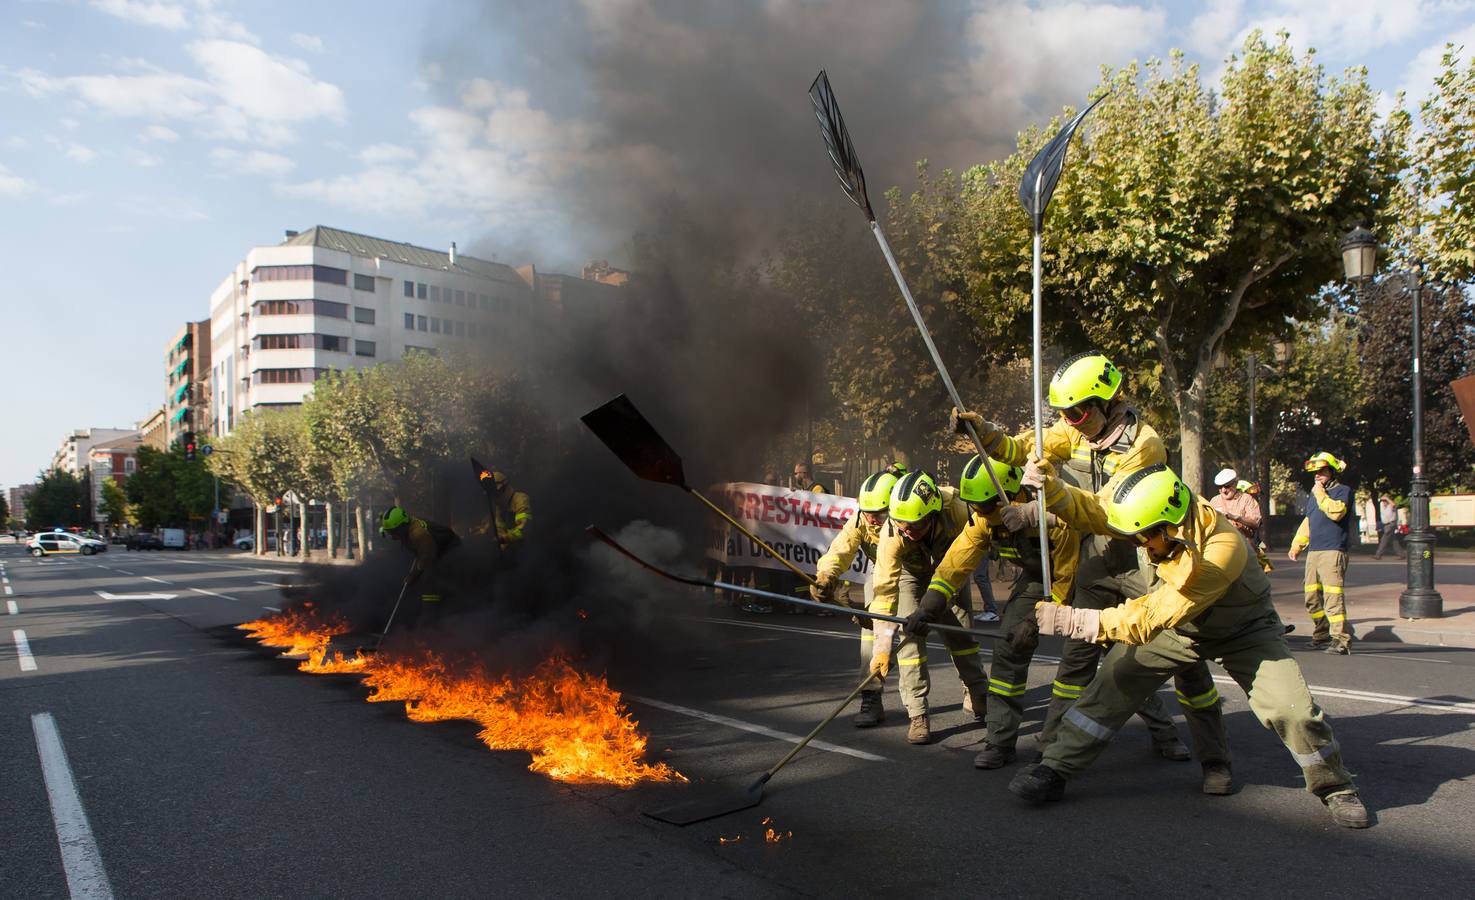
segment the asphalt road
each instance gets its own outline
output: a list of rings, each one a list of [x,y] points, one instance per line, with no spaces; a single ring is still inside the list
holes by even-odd
[[[1240,790],[1226,799],[1199,795],[1197,765],[1153,759],[1142,724],[1132,721],[1091,771],[1069,785],[1065,801],[1038,808],[1023,805],[1004,789],[1016,767],[981,773],[970,766],[981,731],[959,710],[960,688],[941,650],[933,652],[935,745],[912,748],[892,690],[886,726],[859,732],[843,718],[771,783],[760,807],[682,829],[640,816],[692,789],[678,785],[590,786],[560,784],[528,771],[526,753],[487,751],[468,724],[411,724],[394,704],[368,704],[355,678],[307,676],[230,627],[283,605],[279,587],[297,576],[293,566],[183,553],[123,554],[35,561],[4,545],[0,644],[0,897],[178,897],[708,897],[1020,895],[1465,895],[1475,860],[1475,651],[1365,644],[1349,659],[1307,651],[1298,635],[1291,642],[1377,821],[1367,832],[1340,830],[1300,784],[1299,772],[1281,745],[1253,719],[1238,687],[1223,686]],[[684,643],[661,666],[614,664],[610,674],[660,757],[696,782],[744,784],[793,746],[780,735],[803,735],[854,685],[854,629],[842,618],[742,616],[693,591]],[[1020,748],[1029,748],[1054,670],[1048,641],[1030,675],[1032,712]],[[768,845],[766,826],[793,837]]]

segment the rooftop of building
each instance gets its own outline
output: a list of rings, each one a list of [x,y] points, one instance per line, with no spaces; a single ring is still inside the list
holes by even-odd
[[[142,438],[140,434],[136,432],[129,435],[96,444],[91,448],[90,452],[95,453],[101,451],[105,452],[111,450],[123,450],[135,448],[141,444]]]
[[[457,249],[453,265],[449,252],[420,247],[412,244],[388,240],[321,225],[288,236],[280,246],[312,246],[335,250],[366,258],[378,258],[450,272],[459,271],[469,275],[511,283],[518,279],[514,270],[508,265],[464,254]]]

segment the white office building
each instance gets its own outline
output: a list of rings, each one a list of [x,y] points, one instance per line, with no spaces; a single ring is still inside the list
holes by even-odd
[[[514,317],[533,315],[538,281],[506,265],[457,254],[454,243],[444,252],[319,226],[300,233],[289,231],[281,245],[254,247],[212,294],[210,327],[211,393],[211,431],[227,435],[244,412],[300,404],[317,378],[330,369],[371,366],[417,349],[433,352],[491,338]]]
[[[51,469],[65,471],[80,478],[84,476],[90,465],[89,455],[91,450],[99,444],[131,436],[137,433],[137,429],[103,428],[79,429],[67,435],[54,455],[51,464]]]

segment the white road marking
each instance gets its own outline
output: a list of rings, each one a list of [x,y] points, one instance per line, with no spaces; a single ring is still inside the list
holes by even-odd
[[[293,586],[288,583],[259,581],[255,581],[254,584],[282,588]]]
[[[114,569],[117,573],[130,576],[134,575],[134,573],[127,571],[119,569]]]
[[[237,598],[211,591],[194,587],[189,589],[201,594],[213,596],[234,601],[236,601],[240,598]]]
[[[170,581],[152,576],[141,576],[146,580],[155,581],[153,582],[164,584],[173,584]]]
[[[10,600],[6,602],[7,613],[10,615],[17,615],[19,611],[16,601]]]
[[[24,630],[16,629],[12,633],[17,650],[20,669],[24,671],[37,671],[37,665],[33,656]]]
[[[640,696],[626,695],[627,699],[661,709],[796,744],[803,740],[803,736],[791,734],[748,722]],[[812,740],[808,746],[868,761],[888,761],[885,757],[819,740]]]
[[[281,612],[281,609],[276,607],[270,606],[263,606],[264,609],[276,612]]]
[[[112,900],[112,891],[54,719],[50,713],[32,714],[32,724],[56,831],[65,875],[72,900]]]
[[[116,594],[104,591],[94,591],[100,598],[106,600],[169,600],[174,599],[179,595],[164,593],[146,593]]]
[[[13,594],[13,590],[11,586],[5,584],[4,589],[4,593],[8,596]]]

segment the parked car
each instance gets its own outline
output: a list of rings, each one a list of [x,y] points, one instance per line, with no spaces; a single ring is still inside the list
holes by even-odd
[[[52,554],[78,553],[89,556],[107,550],[107,544],[102,541],[64,532],[46,532],[35,535],[27,543],[27,549],[32,556],[41,557]]]
[[[248,552],[253,550],[255,545],[254,536],[249,532],[238,534],[232,545],[237,549],[244,552]],[[275,551],[277,546],[276,536],[268,531],[266,544],[268,551]]]
[[[176,528],[163,528],[159,534],[165,548],[171,549],[188,550],[189,546],[185,530]]]
[[[130,536],[125,543],[126,550],[155,550],[162,551],[165,547],[164,543],[157,535],[150,533],[141,533]]]

